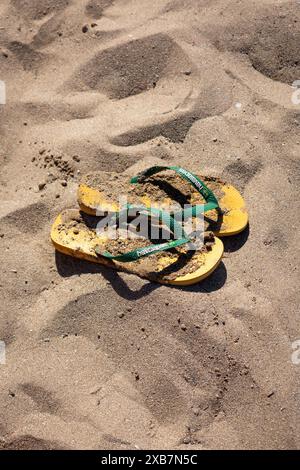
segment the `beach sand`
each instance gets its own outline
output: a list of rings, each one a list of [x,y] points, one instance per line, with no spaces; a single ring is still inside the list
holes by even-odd
[[[7,449],[292,449],[300,448],[300,366],[292,362],[293,342],[300,338],[299,305],[299,202],[300,98],[292,84],[300,78],[300,6],[296,1],[236,0],[2,0],[0,7],[0,79],[6,84],[6,104],[0,104],[0,299],[0,339],[6,345],[6,364],[0,364],[0,448]],[[63,209],[76,206],[76,190],[81,175],[96,170],[133,173],[158,162],[184,167],[195,172],[220,177],[235,185],[243,194],[249,210],[250,226],[243,234],[225,240],[225,259],[212,276],[196,286],[178,289],[163,286],[55,253],[48,234],[55,216]]]

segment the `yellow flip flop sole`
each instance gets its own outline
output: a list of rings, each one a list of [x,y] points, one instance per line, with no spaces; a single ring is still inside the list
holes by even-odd
[[[212,242],[202,250],[194,252],[184,251],[184,245],[171,251],[164,251],[133,262],[124,263],[108,259],[98,254],[100,246],[102,252],[110,248],[112,242],[106,237],[98,235],[96,229],[99,218],[83,214],[75,209],[68,209],[59,214],[53,224],[51,231],[51,239],[56,249],[60,252],[78,258],[97,263],[144,278],[164,284],[183,286],[197,283],[211,274],[217,267],[221,261],[224,249],[222,241],[216,237],[212,237]],[[131,240],[122,240],[130,248]]]
[[[154,175],[146,182],[140,185],[132,185],[127,175],[107,172],[96,172],[85,176],[78,188],[78,202],[81,210],[87,214],[94,215],[106,212],[115,212],[120,211],[119,194],[127,196],[128,203],[137,204],[166,210],[177,200],[185,201],[189,204],[203,204],[203,198],[188,182],[181,179],[176,175]],[[248,214],[244,199],[235,187],[215,178],[198,176],[217,196],[221,212],[212,210],[205,213],[206,226],[204,230],[213,231],[215,235],[222,237],[238,234],[245,229],[248,223]],[[171,197],[167,194],[171,192]]]

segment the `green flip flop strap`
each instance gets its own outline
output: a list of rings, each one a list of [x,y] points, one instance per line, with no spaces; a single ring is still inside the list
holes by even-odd
[[[185,216],[196,216],[202,213],[219,207],[218,201],[213,193],[205,184],[202,180],[192,173],[185,169],[178,166],[154,166],[145,170],[134,177],[129,181],[133,184],[141,183],[147,178],[159,172],[166,170],[172,170],[179,174],[183,178],[191,184],[202,196],[205,199],[206,203],[201,205],[195,205],[188,208],[183,211],[179,211],[178,214],[183,212]]]
[[[170,214],[157,209],[141,207],[131,206],[133,205],[127,205],[126,208],[117,213],[117,217],[120,218],[124,215],[127,215],[129,210],[134,209],[138,210],[140,212],[146,212],[149,214],[159,218],[172,232],[179,230],[183,237],[179,239],[154,245],[150,245],[145,247],[138,248],[132,251],[119,255],[113,255],[106,251],[102,253],[97,253],[97,254],[106,258],[112,260],[123,262],[130,262],[135,261],[141,258],[182,245],[191,241],[186,235],[183,230],[181,225],[177,222],[175,220]]]

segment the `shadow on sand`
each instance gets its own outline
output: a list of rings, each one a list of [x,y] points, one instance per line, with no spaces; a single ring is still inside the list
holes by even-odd
[[[134,285],[131,281],[132,277],[137,278],[135,276],[122,273],[122,277],[118,272],[107,267],[92,263],[87,261],[76,259],[70,256],[62,254],[56,251],[55,258],[58,273],[63,277],[67,277],[84,274],[101,274],[110,284],[117,294],[123,298],[130,300],[137,300],[148,295],[155,290],[164,287],[161,284],[154,282],[144,280],[145,284],[141,287],[131,288],[129,284]],[[208,293],[218,290],[223,287],[227,278],[227,274],[225,266],[222,261],[219,266],[208,278],[197,284],[189,286],[168,286],[173,289],[191,292]]]

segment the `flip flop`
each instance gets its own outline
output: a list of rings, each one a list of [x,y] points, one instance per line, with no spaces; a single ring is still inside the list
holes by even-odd
[[[100,235],[97,226],[101,218],[85,214],[75,209],[70,209],[62,212],[56,219],[51,230],[51,239],[56,249],[62,253],[104,265],[117,270],[135,274],[141,277],[164,284],[177,285],[189,285],[197,283],[207,277],[216,269],[220,262],[223,254],[223,242],[211,233],[206,236],[204,244],[200,251],[190,251],[187,245],[191,240],[180,227],[182,238],[165,241],[160,238],[155,244],[149,245],[149,240],[138,238],[129,239],[123,235],[119,226],[116,239],[109,238],[103,231]],[[140,208],[139,211],[159,217],[160,227],[162,222],[172,234],[178,229],[178,225],[173,217],[159,210]],[[128,213],[128,207],[117,214],[118,219]]]
[[[220,237],[238,234],[245,229],[248,223],[248,215],[243,197],[235,187],[224,182],[217,178],[197,176],[190,172],[178,166],[153,166],[130,179],[127,175],[111,172],[97,172],[85,175],[78,188],[78,202],[82,211],[91,215],[99,214],[99,210],[107,213],[120,211],[120,205],[118,199],[120,194],[127,195],[127,203],[142,205],[146,207],[156,207],[167,211],[174,201],[181,206],[188,204],[192,206],[183,211],[184,217],[195,216],[201,213],[205,213],[205,219],[206,223],[205,230],[212,231]],[[175,174],[166,171],[173,170]],[[161,171],[163,174],[155,175]],[[182,207],[178,210],[182,213]]]

